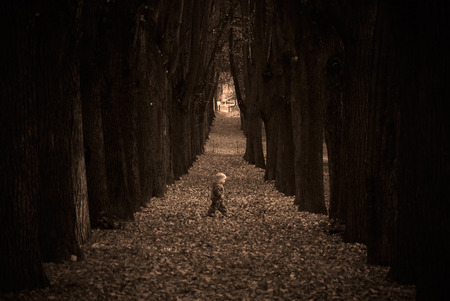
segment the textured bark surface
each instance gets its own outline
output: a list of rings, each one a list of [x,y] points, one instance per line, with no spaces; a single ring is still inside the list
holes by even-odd
[[[38,117],[41,122],[39,127],[40,195],[40,216],[39,231],[40,245],[43,258],[47,261],[58,261],[66,259],[73,254],[82,256],[79,244],[85,241],[88,237],[89,221],[87,206],[87,188],[86,184],[82,128],[79,67],[76,52],[78,45],[80,2],[60,1],[56,1],[49,3],[38,3],[38,9],[42,12],[36,24],[36,32],[38,39],[38,67],[36,95],[38,99]]]
[[[394,42],[389,51],[397,60],[402,79],[398,84],[398,102],[400,115],[399,156],[398,205],[399,209],[395,259],[391,271],[396,280],[412,281],[417,284],[417,300],[441,300],[448,297],[448,282],[450,270],[449,244],[444,242],[446,237],[450,236],[449,204],[448,200],[449,188],[448,181],[450,173],[448,127],[446,122],[449,112],[448,100],[450,96],[448,88],[450,60],[448,56],[449,46],[446,42],[449,38],[448,28],[449,24],[448,14],[450,10],[448,3],[443,1],[430,2],[426,1],[416,1],[411,5],[405,1],[392,6],[392,30]],[[410,10],[405,11],[406,4]]]
[[[339,199],[339,189],[342,178],[340,174],[340,151],[342,124],[342,120],[343,74],[343,70],[344,48],[339,36],[335,30],[331,30],[329,33],[330,52],[325,65],[323,78],[325,82],[323,86],[325,99],[324,110],[324,138],[326,143],[328,158],[328,165],[330,184],[330,197],[329,216],[333,219],[338,219],[342,221],[345,219],[346,205],[346,200]]]
[[[250,38],[250,28],[254,28],[254,35],[255,39],[249,39],[245,42],[243,47],[244,69],[245,74],[244,78],[245,94],[245,125],[244,132],[246,136],[246,150],[244,156],[244,160],[261,168],[265,168],[265,161],[262,144],[262,123],[259,104],[262,100],[262,66],[261,66],[264,30],[263,25],[264,8],[262,4],[256,1],[240,1],[241,11],[244,20],[244,31],[246,36]],[[254,17],[252,14],[253,11],[257,11]]]
[[[36,94],[36,84],[34,76],[38,57],[36,51],[36,37],[34,29],[24,32],[28,25],[34,28],[35,16],[31,7],[25,7],[10,2],[0,4],[0,42],[2,46],[0,58],[0,97],[2,105],[0,112],[0,136],[3,140],[0,144],[0,226],[2,230],[0,237],[1,250],[0,255],[0,291],[7,291],[46,286],[49,282],[43,270],[40,255],[38,237],[39,161],[37,142],[39,138],[38,133],[38,126]]]
[[[393,43],[391,32],[392,28],[391,20],[392,8],[381,1],[378,9],[374,41],[373,85],[369,105],[370,119],[368,137],[368,157],[366,174],[368,199],[367,215],[368,235],[367,243],[368,249],[368,263],[387,265],[392,263],[394,252],[394,243],[398,210],[397,206],[398,168],[398,136],[399,118],[397,101],[398,97],[398,88],[395,81],[402,76],[394,55],[389,48]]]
[[[299,210],[325,214],[327,211],[324,198],[323,171],[323,107],[324,101],[321,78],[321,72],[325,64],[322,38],[318,30],[312,23],[317,22],[314,18],[312,7],[295,4],[290,5],[292,11],[299,11],[298,15],[291,13],[291,20],[293,25],[297,30],[294,34],[297,56],[293,58],[292,63],[293,75],[292,79],[293,99],[291,104],[293,132],[295,155],[296,195],[295,204],[299,205]]]
[[[369,100],[373,59],[373,38],[377,9],[375,0],[364,3],[349,1],[341,15],[344,25],[343,39],[345,47],[344,72],[344,89],[342,113],[343,123],[341,139],[340,166],[342,180],[340,183],[339,200],[347,200],[345,221],[346,225],[345,232],[345,240],[351,242],[365,242],[367,225],[367,196],[365,172],[365,165],[368,159]]]

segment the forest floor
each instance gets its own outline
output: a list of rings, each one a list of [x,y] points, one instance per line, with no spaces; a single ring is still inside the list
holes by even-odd
[[[245,140],[240,129],[239,117],[230,113],[218,113],[204,153],[200,155],[187,174],[174,184],[170,186],[164,198],[154,198],[135,215],[135,220],[119,230],[93,230],[91,242],[83,247],[85,260],[44,264],[52,286],[47,288],[23,292],[3,297],[9,300],[414,300],[415,288],[398,284],[387,279],[388,267],[366,265],[366,247],[361,244],[344,243],[339,235],[330,235],[327,231],[328,220],[326,216],[301,212],[293,205],[294,197],[288,197],[277,191],[272,182],[263,181],[264,171],[244,162],[242,156],[245,149]],[[224,172],[228,177],[226,185],[228,218],[217,216],[213,218],[205,216],[210,204],[208,199],[211,177],[217,172]]]

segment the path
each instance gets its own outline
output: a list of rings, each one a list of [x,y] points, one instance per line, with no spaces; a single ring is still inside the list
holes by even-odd
[[[264,171],[247,164],[241,159],[246,141],[240,131],[238,118],[227,118],[228,113],[221,113],[217,117],[204,154],[200,156],[188,173],[169,188],[165,198],[152,200],[142,211],[136,214],[136,221],[130,224],[123,230],[94,230],[91,243],[84,248],[87,257],[84,261],[59,264],[47,264],[50,278],[54,285],[46,290],[36,290],[21,297],[31,296],[38,299],[105,300],[342,300],[384,300],[413,299],[414,289],[385,281],[386,268],[365,265],[365,248],[361,244],[344,244],[339,237],[326,235],[323,230],[326,220],[324,216],[298,212],[293,204],[293,198],[284,196],[275,190],[272,183],[263,182]],[[210,176],[219,171],[223,172],[229,177],[226,185],[230,218],[214,217],[204,217],[209,205],[208,199]]]

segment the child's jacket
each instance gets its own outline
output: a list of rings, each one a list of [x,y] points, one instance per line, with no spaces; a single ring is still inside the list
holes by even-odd
[[[214,183],[212,186],[211,196],[211,200],[221,200],[224,198],[225,190],[223,184],[219,183]]]

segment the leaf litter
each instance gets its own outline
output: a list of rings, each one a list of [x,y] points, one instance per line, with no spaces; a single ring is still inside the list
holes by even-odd
[[[240,129],[239,115],[227,113],[218,113],[203,154],[199,156],[187,174],[168,187],[166,195],[162,198],[153,198],[135,214],[135,220],[119,230],[93,230],[91,242],[83,246],[86,258],[82,261],[44,264],[51,283],[49,288],[32,290],[4,296],[8,300],[242,300],[414,300],[415,286],[400,285],[387,279],[388,268],[366,264],[366,247],[361,244],[344,243],[340,236],[327,234],[323,227],[329,222],[326,216],[297,211],[293,203],[295,198],[286,196],[276,190],[272,182],[263,181],[265,171],[248,164],[242,159],[245,148],[245,139]],[[210,179],[216,172],[224,172],[228,178],[226,184],[228,217],[208,217]]]

